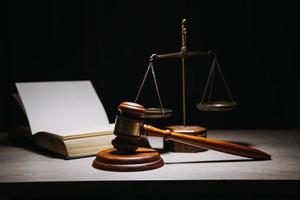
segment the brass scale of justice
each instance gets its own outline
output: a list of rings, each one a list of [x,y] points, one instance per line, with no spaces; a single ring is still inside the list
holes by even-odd
[[[182,46],[180,52],[165,54],[152,54],[149,60],[149,64],[141,84],[134,102],[123,102],[118,107],[120,113],[116,118],[114,133],[116,136],[112,142],[113,148],[103,150],[98,153],[92,164],[93,168],[110,171],[139,171],[155,169],[163,166],[164,162],[156,149],[141,147],[141,140],[145,140],[147,135],[153,135],[162,136],[165,142],[169,140],[178,142],[183,144],[205,149],[209,149],[226,153],[240,156],[257,160],[267,160],[272,159],[270,155],[260,150],[253,148],[212,138],[206,138],[206,129],[202,127],[186,125],[185,78],[185,58],[193,56],[213,56],[213,60],[203,94],[200,102],[195,106],[202,111],[228,111],[233,109],[236,105],[223,74],[218,61],[217,55],[214,51],[202,52],[192,52],[187,50],[186,41],[187,36],[186,21],[184,18],[181,24]],[[143,123],[143,119],[152,118],[164,118],[172,116],[172,110],[164,108],[161,99],[155,74],[153,62],[157,59],[164,59],[167,58],[181,58],[182,64],[182,92],[183,114],[183,125],[166,127],[169,129],[163,130]],[[145,108],[141,105],[136,103],[138,100],[146,79],[151,69],[160,108]],[[216,67],[218,69],[230,99],[230,101],[215,101],[211,100],[214,72]],[[204,133],[203,137],[189,134],[193,132]],[[204,100],[209,86],[209,90],[208,100]]]

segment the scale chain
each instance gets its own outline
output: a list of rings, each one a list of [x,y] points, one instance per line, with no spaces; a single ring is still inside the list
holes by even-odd
[[[149,64],[143,79],[141,84],[137,95],[134,102],[136,103],[138,100],[141,92],[143,88],[145,82],[149,73],[150,69],[151,69],[152,74],[155,86],[156,91],[158,98],[161,110],[163,115],[166,114],[163,112],[165,112],[163,108],[162,100],[161,99],[159,90],[157,82],[155,73],[152,60],[151,60]]]
[[[143,87],[146,79],[148,75],[151,65],[152,62],[150,62],[147,69],[142,82],[140,86],[139,90],[134,102],[136,103],[137,102]]]
[[[209,102],[211,102],[213,90],[213,86],[215,77],[215,67],[216,63],[215,61],[215,65],[214,65],[210,80],[209,91],[208,103]]]
[[[150,64],[151,65],[151,69],[154,82],[157,94],[161,109],[163,115],[164,115],[164,111],[163,106],[160,95],[157,82],[155,73],[152,61]]]
[[[216,64],[218,68],[219,71],[224,83],[226,89],[230,97],[232,102],[234,102],[233,96],[232,96],[227,83],[225,79],[222,71],[217,58],[216,59]]]
[[[211,66],[207,81],[205,87],[204,92],[201,99],[201,103],[205,102],[204,101],[205,95],[207,91],[208,86],[213,73],[215,66],[216,60],[214,57],[212,64],[212,66]]]

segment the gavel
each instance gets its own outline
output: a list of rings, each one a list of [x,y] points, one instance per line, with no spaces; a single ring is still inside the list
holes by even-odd
[[[143,123],[141,116],[145,113],[145,108],[141,105],[136,103],[130,102],[122,102],[118,107],[120,113],[116,118],[114,133],[116,136],[112,143],[112,144],[118,151],[127,153],[131,153],[135,151],[139,146],[139,141],[143,135],[153,135],[162,136],[166,140],[171,140],[185,144],[206,149],[208,149],[226,153],[249,158],[257,160],[267,160],[272,159],[270,155],[260,150],[246,146],[242,145],[211,138],[207,138],[179,133],[173,132],[169,130],[163,130]]]

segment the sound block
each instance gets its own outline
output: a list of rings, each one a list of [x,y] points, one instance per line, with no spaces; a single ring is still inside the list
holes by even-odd
[[[206,128],[199,126],[195,125],[189,126],[177,125],[175,125],[171,126],[165,127],[173,132],[180,133],[197,136],[202,137],[207,137],[207,132]],[[201,147],[196,147],[181,143],[173,141],[169,140],[171,141],[164,141],[164,144],[165,150],[175,152],[183,152],[187,153],[198,152],[206,151],[208,149],[199,148]]]
[[[92,165],[94,168],[109,171],[129,172],[132,171],[142,171],[154,169],[161,167],[165,164],[159,154],[156,150],[149,148],[145,148],[139,147],[135,152],[129,153],[119,151],[114,148],[112,148],[100,151],[96,156],[95,160],[94,160]]]

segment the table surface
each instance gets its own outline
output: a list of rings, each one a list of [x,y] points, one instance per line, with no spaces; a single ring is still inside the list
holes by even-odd
[[[173,182],[188,181],[224,181],[245,180],[249,181],[253,180],[268,181],[296,181],[296,185],[299,185],[300,175],[300,134],[298,130],[224,130],[220,131],[212,130],[208,132],[208,137],[214,138],[246,144],[264,151],[272,155],[272,160],[262,161],[256,161],[249,159],[210,150],[204,152],[194,153],[178,153],[170,152],[160,154],[166,164],[163,167],[153,170],[137,172],[111,172],[94,169],[91,165],[95,157],[89,157],[76,159],[66,160],[53,156],[53,154],[35,147],[23,145],[17,145],[6,140],[5,134],[1,134],[0,147],[0,184],[4,185],[11,183],[38,183],[53,182],[57,183],[96,182],[129,182],[169,181]],[[153,146],[159,146],[161,141],[158,138],[150,140]]]

